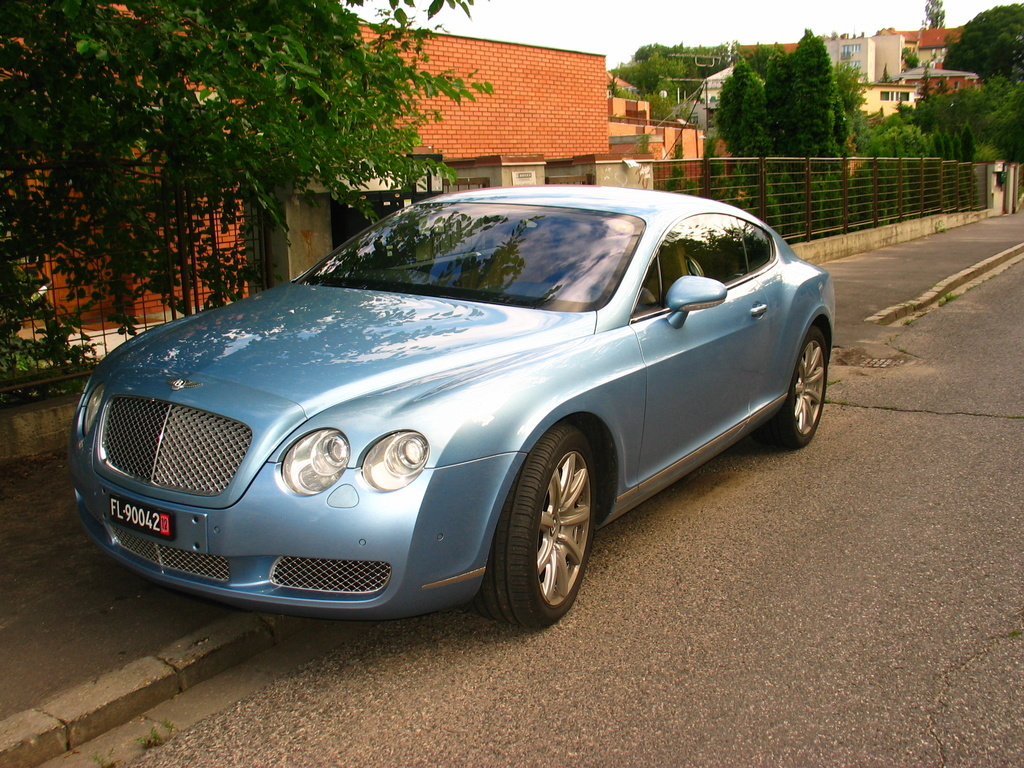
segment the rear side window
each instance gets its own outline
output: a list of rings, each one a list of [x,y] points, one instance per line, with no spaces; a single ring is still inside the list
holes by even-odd
[[[772,243],[767,233],[759,227],[732,216],[721,214],[703,214],[686,219],[674,228],[665,238],[658,253],[662,278],[663,293],[679,277],[685,274],[706,276],[728,284],[742,278],[768,264],[772,257]]]

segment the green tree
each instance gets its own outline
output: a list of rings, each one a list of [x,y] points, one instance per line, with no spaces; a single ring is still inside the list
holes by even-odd
[[[465,82],[448,74],[428,72],[420,47],[428,33],[415,29],[400,0],[391,0],[391,14],[369,26],[373,34],[364,40],[353,0],[344,4],[297,0],[239,0],[233,3],[174,0],[125,0],[123,5],[92,0],[4,0],[4,39],[0,41],[0,163],[74,162],[93,165],[145,160],[162,166],[166,180],[193,179],[199,169],[222,184],[240,183],[255,202],[280,218],[275,190],[286,185],[299,192],[322,183],[342,202],[358,199],[357,186],[381,177],[407,178],[423,174],[424,163],[405,157],[417,143],[416,127],[432,116],[419,111],[423,98],[442,94],[458,100],[473,94]],[[446,3],[467,8],[473,0],[433,0],[429,11],[435,13]]]
[[[702,81],[712,74],[728,67],[735,59],[735,44],[724,44],[716,46],[688,46],[681,44],[670,46],[653,44],[640,47],[635,53],[631,62],[613,69],[612,73],[634,85],[640,92],[639,98],[658,103],[660,91],[665,91],[671,101],[671,106],[663,100],[655,110],[661,118],[677,115],[677,94],[681,101],[698,91]]]
[[[949,134],[944,131],[934,135],[934,155],[945,160],[956,160],[956,150]]]
[[[1002,159],[1014,162],[1024,162],[1024,131],[1020,130],[1024,122],[1024,83],[1020,83],[1011,88],[1006,89],[1004,97],[995,113],[991,126],[991,141],[999,149]]]
[[[1002,78],[997,77],[988,81],[984,88],[961,89],[944,95],[933,94],[926,102],[919,102],[914,109],[908,111],[908,118],[924,132],[936,136],[940,133],[957,135],[961,144],[960,157],[963,152],[964,133],[969,129],[974,143],[976,159],[1005,159],[1019,162],[1024,160],[1024,144],[1021,140],[1020,126],[1024,124],[1024,83],[1012,83]]]
[[[98,281],[115,301],[109,316],[133,333],[132,299],[147,289],[141,282],[167,264],[157,217],[139,202],[168,190],[186,190],[190,199],[207,203],[211,229],[246,222],[245,205],[283,226],[282,188],[298,194],[324,187],[340,202],[359,203],[361,185],[383,177],[400,183],[422,176],[433,164],[409,156],[418,143],[417,127],[437,115],[422,106],[429,97],[470,98],[488,86],[471,84],[447,72],[431,72],[422,47],[430,32],[414,28],[410,0],[391,0],[383,15],[368,25],[355,14],[362,1],[322,2],[315,0],[120,0],[1,0],[0,9],[0,227],[0,292],[4,302],[0,346],[25,347],[10,329],[40,305],[32,276],[48,257],[72,284],[72,294],[90,306],[103,300]],[[245,290],[244,250],[225,257],[214,252],[202,267],[212,303],[231,301]],[[467,10],[473,0],[430,0],[428,17],[448,6]],[[148,287],[166,294],[171,286],[166,283]],[[69,332],[54,328],[53,339]]]
[[[823,41],[807,29],[795,51],[787,56],[776,56],[769,62],[768,75],[765,87],[768,105],[769,122],[776,154],[783,156],[803,156],[832,157],[839,154],[840,147],[836,130],[836,108],[838,103],[832,65]]]
[[[1014,4],[995,7],[980,13],[964,26],[959,40],[950,44],[945,63],[946,68],[976,72],[984,81],[997,75],[1016,81],[1024,80],[1024,4]]]
[[[746,58],[752,69],[764,80],[767,76],[769,62],[773,56],[785,53],[779,44],[767,45],[759,44],[754,47],[745,49],[742,56]]]
[[[851,137],[862,129],[865,119],[861,109],[865,100],[864,92],[866,87],[859,70],[844,64],[834,66],[833,75],[838,102],[835,108],[836,118],[834,131],[839,149],[844,155],[846,150],[855,148],[851,143]]]
[[[935,29],[939,29],[944,28],[946,15],[943,6],[942,0],[927,0],[925,8],[925,18],[922,24],[922,28]]]
[[[733,73],[724,83],[716,116],[717,128],[733,156],[764,157],[770,150],[771,143],[767,131],[767,114],[764,85],[745,59],[741,58],[734,66]]]
[[[896,114],[889,117],[873,131],[862,150],[865,155],[871,157],[924,157],[932,154],[932,143],[919,127],[908,123],[902,116]]]
[[[930,73],[930,68],[926,65],[924,69],[923,75],[919,85],[917,102],[918,104],[925,103],[931,98],[935,90]]]
[[[959,138],[960,151],[958,158],[961,162],[974,162],[976,152],[975,145],[974,135],[970,125],[964,125],[960,133]]]

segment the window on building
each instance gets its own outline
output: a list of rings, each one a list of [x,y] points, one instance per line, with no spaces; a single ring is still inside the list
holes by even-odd
[[[861,44],[847,44],[842,46],[841,57],[845,59],[851,58],[853,55],[861,52]]]

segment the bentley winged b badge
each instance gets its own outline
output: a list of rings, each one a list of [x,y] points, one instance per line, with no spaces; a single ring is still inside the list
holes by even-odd
[[[179,391],[186,388],[195,388],[201,386],[201,382],[197,382],[187,379],[179,377],[168,377],[167,381],[173,391]]]

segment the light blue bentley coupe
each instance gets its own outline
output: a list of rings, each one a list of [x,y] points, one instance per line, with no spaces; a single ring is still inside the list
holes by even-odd
[[[82,523],[93,540],[124,566],[161,584],[250,609],[351,620],[404,617],[468,603],[495,619],[532,627],[553,624],[570,609],[582,584],[594,532],[748,434],[790,449],[812,440],[822,414],[835,299],[828,273],[799,259],[775,232],[740,209],[684,195],[620,189],[552,186],[543,188],[487,189],[442,196],[405,208],[351,239],[293,282],[231,305],[166,324],[117,349],[95,370],[76,412],[71,443],[71,465]]]

